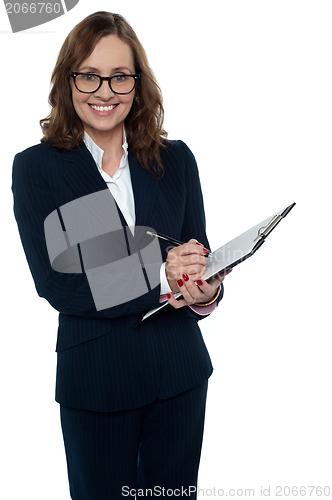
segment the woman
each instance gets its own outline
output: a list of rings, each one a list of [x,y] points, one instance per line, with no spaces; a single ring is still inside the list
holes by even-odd
[[[149,66],[144,50],[132,29],[122,17],[105,12],[98,12],[89,16],[75,27],[65,40],[52,75],[51,114],[41,122],[44,135],[41,143],[15,156],[13,171],[14,210],[24,248],[38,293],[60,312],[57,347],[56,401],[60,403],[61,421],[66,452],[71,498],[78,500],[107,500],[135,494],[160,497],[161,488],[172,490],[174,495],[194,498],[202,441],[207,383],[213,367],[196,321],[211,313],[222,297],[222,278],[208,283],[203,280],[208,251],[202,198],[197,168],[193,155],[182,141],[167,141],[163,127],[163,110],[160,92]],[[136,235],[143,226],[186,243],[170,249],[169,244],[144,236],[142,245],[131,251],[130,233]],[[139,326],[135,325],[149,309],[157,307],[163,299],[171,305]],[[159,243],[147,257],[144,252],[151,240]],[[180,290],[183,298],[177,301],[173,294]],[[137,285],[140,278],[147,287]]]

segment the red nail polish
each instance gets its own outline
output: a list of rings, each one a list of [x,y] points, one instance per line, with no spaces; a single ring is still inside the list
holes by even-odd
[[[209,250],[204,248],[203,247],[203,252],[204,254],[208,254],[209,252]]]
[[[185,282],[189,281],[189,277],[186,273],[182,275],[184,280],[185,281],[187,281]]]
[[[183,283],[182,279],[178,279],[180,280],[177,280],[178,286],[181,287],[185,284]]]
[[[202,246],[203,246],[201,243],[197,242],[196,243],[197,245]]]
[[[198,286],[202,286],[203,284],[204,283],[200,280],[196,280],[196,282]]]
[[[167,297],[169,300],[172,296],[172,294],[171,293],[167,293]]]

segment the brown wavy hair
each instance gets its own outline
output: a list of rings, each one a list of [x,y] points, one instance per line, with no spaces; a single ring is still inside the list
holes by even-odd
[[[132,107],[125,121],[128,143],[132,153],[146,170],[159,175],[163,176],[163,169],[160,156],[161,148],[165,147],[167,134],[163,128],[164,112],[161,92],[148,62],[145,51],[132,28],[121,15],[101,11],[90,15],[80,22],[68,35],[60,51],[51,79],[52,87],[49,96],[49,103],[52,109],[49,115],[40,121],[43,132],[42,142],[47,142],[58,149],[71,150],[82,142],[84,134],[83,125],[74,108],[72,101],[70,82],[70,75],[93,51],[96,45],[101,38],[108,35],[114,34],[131,47],[134,57],[135,71],[140,74],[140,79],[136,85],[135,96]]]

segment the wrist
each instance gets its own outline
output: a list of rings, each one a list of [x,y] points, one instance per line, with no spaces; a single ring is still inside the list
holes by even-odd
[[[195,303],[195,306],[204,307],[210,305],[217,300],[221,292],[221,287],[219,286],[214,296],[210,301],[203,303]]]

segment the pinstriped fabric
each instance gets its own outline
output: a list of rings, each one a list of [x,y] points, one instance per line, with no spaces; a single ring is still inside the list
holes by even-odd
[[[212,365],[195,318],[180,318],[172,310],[172,314],[147,322],[137,329],[124,328],[122,323],[109,334],[64,351],[58,354],[56,400],[64,405],[85,409],[105,411],[135,408],[151,402],[157,397],[166,398],[198,385],[212,373]],[[159,327],[159,321],[165,321],[168,326],[167,330]]]
[[[107,187],[85,145],[68,152],[61,152],[42,143],[15,156],[13,172],[14,211],[26,255],[38,293],[60,312],[57,345],[58,358],[56,392],[56,401],[72,407],[105,412],[138,407],[152,402],[156,397],[167,398],[200,384],[211,375],[212,367],[197,321],[202,318],[187,307],[176,311],[170,307],[138,328],[133,326],[148,309],[159,305],[160,286],[136,299],[112,308],[96,311],[85,274],[61,274],[51,268],[46,247],[43,224],[46,217],[65,203]],[[162,153],[165,175],[161,180],[146,172],[129,152],[129,162],[134,195],[137,225],[144,225],[182,241],[195,238],[208,248],[202,196],[196,162],[188,147],[180,141],[172,141]],[[167,244],[161,242],[162,257],[166,259]]]
[[[93,313],[95,309],[91,294],[85,276],[79,274],[73,275],[66,275],[53,271],[50,265],[44,234],[44,221],[49,214],[58,207],[52,194],[53,186],[52,180],[49,175],[49,170],[45,168],[46,159],[41,159],[41,152],[39,148],[33,148],[33,151],[15,156],[13,171],[14,212],[19,228],[20,234],[31,272],[34,278],[38,294],[48,300],[57,310],[67,310],[70,303],[71,297],[75,295],[76,301],[81,306],[77,313],[85,311]]]
[[[70,489],[72,499],[83,500],[105,500],[120,498],[122,485],[128,484],[131,488],[135,487],[140,428],[139,412],[125,412],[103,413],[85,412],[61,406],[61,422],[67,458],[68,473]]]
[[[68,472],[72,500],[121,500],[129,490],[139,490],[138,498],[160,498],[160,489],[186,491],[185,498],[196,498],[193,489],[197,484],[197,477],[203,434],[207,381],[201,385],[174,397],[164,400],[158,400],[151,404],[134,410],[108,413],[98,413],[68,408],[61,405],[61,421],[67,457]],[[147,492],[146,496],[141,492]]]

